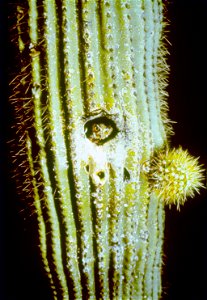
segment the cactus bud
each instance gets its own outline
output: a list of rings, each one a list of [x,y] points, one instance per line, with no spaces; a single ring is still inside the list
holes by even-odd
[[[164,202],[170,206],[173,204],[177,205],[177,208],[180,209],[180,205],[183,205],[187,199],[187,197],[193,197],[197,191],[198,192],[201,187],[204,187],[202,182],[203,180],[203,171],[201,167],[198,162],[198,158],[193,157],[185,150],[180,147],[177,149],[168,150],[164,151],[160,151],[153,159],[150,176],[153,183],[152,188],[156,193]]]

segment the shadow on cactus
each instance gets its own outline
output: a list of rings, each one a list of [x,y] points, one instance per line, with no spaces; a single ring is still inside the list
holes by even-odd
[[[54,299],[159,299],[161,295],[162,250],[164,226],[164,206],[175,204],[178,208],[202,186],[203,174],[197,160],[181,149],[169,149],[169,137],[172,132],[171,123],[167,118],[167,95],[166,91],[168,68],[166,60],[164,7],[161,1],[109,1],[29,0],[19,2],[16,8],[14,32],[19,71],[11,82],[12,94],[10,98],[16,117],[15,163],[18,167],[16,178],[22,197],[26,197],[34,208],[38,225],[36,231],[39,238],[39,248],[42,261]]]

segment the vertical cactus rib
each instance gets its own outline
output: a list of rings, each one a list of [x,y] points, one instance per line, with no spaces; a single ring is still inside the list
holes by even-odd
[[[154,36],[153,41],[153,78],[154,92],[157,109],[158,118],[160,134],[162,138],[162,141],[165,141],[167,137],[167,133],[165,128],[164,127],[163,119],[165,119],[165,110],[167,109],[166,104],[166,100],[165,102],[161,101],[159,92],[159,88],[158,67],[158,61],[159,51],[161,51],[160,46],[161,42],[162,24],[163,20],[162,19],[162,15],[160,14],[159,7],[157,1],[154,1],[152,9],[153,11]],[[159,143],[155,146],[159,147]]]
[[[38,228],[39,244],[43,265],[49,279],[51,288],[53,291],[54,299],[56,299],[57,292],[55,291],[55,287],[54,282],[52,277],[52,273],[49,264],[47,254],[47,247],[46,232],[46,228],[44,220],[44,218],[41,206],[41,202],[38,191],[38,186],[37,182],[35,178],[35,173],[33,160],[32,153],[32,144],[30,139],[28,135],[27,137],[27,146],[28,160],[32,178],[32,182],[34,195],[34,203],[35,211],[37,215]]]
[[[144,275],[145,265],[147,258],[147,254],[148,240],[149,234],[147,226],[147,219],[149,207],[149,201],[150,197],[149,190],[149,184],[145,175],[141,171],[139,181],[140,181],[139,200],[138,207],[137,211],[139,212],[139,219],[137,231],[137,235],[138,243],[136,251],[138,259],[137,259],[133,274],[133,277],[131,287],[131,297],[135,299],[141,299],[144,295]]]
[[[92,224],[92,216],[90,198],[90,183],[88,175],[85,171],[83,163],[79,172],[74,171],[76,192],[78,211],[78,216],[80,220],[80,235],[79,237],[81,241],[80,250],[81,250],[80,257],[81,258],[82,274],[83,298],[95,299],[95,278],[94,269],[95,259],[93,242],[94,234]]]
[[[159,50],[157,54],[157,73],[156,71],[157,79],[157,89],[159,93],[160,107],[160,113],[165,132],[166,132],[166,137],[167,139],[169,135],[173,134],[173,130],[171,124],[173,122],[168,119],[168,104],[167,100],[168,96],[168,91],[167,93],[166,88],[168,85],[168,81],[169,67],[166,59],[169,54],[168,48],[169,42],[166,37],[166,34],[165,34],[168,23],[166,19],[165,21],[164,14],[165,7],[159,0],[157,3],[159,19],[160,28],[160,32],[159,43],[158,48]]]
[[[82,46],[83,52],[82,54],[84,63],[84,68],[85,74],[84,83],[86,90],[86,98],[84,104],[85,104],[86,114],[87,114],[94,110],[103,109],[104,105],[103,96],[103,78],[102,67],[100,61],[100,54],[101,50],[100,43],[100,38],[101,38],[99,30],[97,12],[97,1],[77,1],[81,7],[80,14],[81,17],[79,21],[81,30],[80,39],[80,46]]]
[[[118,169],[118,168],[111,172],[110,181],[110,201],[109,206],[110,216],[109,223],[109,227],[110,255],[110,269],[109,273],[110,287],[109,285],[110,291],[110,298],[115,299],[122,299],[123,269],[122,268],[124,256],[124,251],[122,242],[123,234],[123,215],[124,211],[123,202],[124,197],[123,184],[123,169]]]
[[[158,223],[157,219],[158,211],[158,203],[156,195],[152,194],[151,193],[150,199],[147,224],[149,234],[148,241],[147,258],[145,266],[144,287],[144,296],[148,298],[153,299],[152,297],[153,285],[153,268],[156,251],[157,242],[158,234]]]
[[[158,230],[156,247],[156,251],[154,260],[153,273],[153,299],[160,299],[162,291],[161,273],[160,270],[162,270],[162,249],[163,243],[164,229],[165,213],[163,203],[159,202],[158,213]]]
[[[153,143],[154,143],[156,147],[160,146],[164,143],[160,134],[158,115],[157,108],[157,100],[155,97],[154,91],[153,66],[153,39],[154,31],[153,12],[152,1],[148,0],[144,0],[144,10],[145,32],[145,84],[146,88],[147,100],[149,107],[149,114],[151,123],[151,130]]]
[[[117,31],[119,34],[119,50],[117,54],[118,59],[118,63],[117,72],[121,73],[119,80],[119,86],[123,100],[122,104],[124,107],[125,113],[130,114],[132,119],[136,116],[136,94],[134,78],[133,73],[133,49],[131,46],[131,26],[130,21],[131,17],[129,13],[130,11],[130,1],[117,1],[118,8],[116,13],[118,21],[117,22]]]
[[[132,42],[132,46],[134,53],[133,59],[134,63],[134,78],[136,86],[137,94],[137,113],[140,118],[141,123],[142,121],[142,132],[143,130],[142,139],[144,149],[143,154],[143,159],[148,160],[151,154],[152,148],[151,137],[151,133],[149,129],[150,127],[150,121],[146,94],[145,85],[143,78],[145,70],[145,37],[143,11],[142,5],[142,1],[131,1],[131,6],[130,11],[132,28],[134,29],[131,33]]]
[[[48,106],[49,115],[48,115],[51,137],[52,150],[54,154],[54,168],[53,168],[56,185],[58,189],[58,204],[60,209],[59,218],[64,229],[64,234],[61,238],[64,243],[66,259],[66,264],[64,268],[67,274],[72,282],[72,286],[75,294],[80,296],[80,277],[77,259],[77,244],[76,229],[72,207],[69,185],[68,172],[68,166],[66,152],[66,148],[64,139],[61,109],[61,98],[59,88],[58,59],[57,61],[58,56],[56,28],[56,10],[54,1],[43,1],[45,21],[45,41],[47,70]],[[65,294],[64,297],[68,297],[67,289],[64,289]]]
[[[98,8],[99,16],[100,28],[101,48],[102,46],[101,55],[101,60],[102,69],[104,73],[103,84],[104,82],[104,99],[106,108],[113,111],[116,107],[120,108],[120,104],[122,97],[120,91],[121,89],[118,88],[120,81],[119,67],[117,61],[117,51],[119,51],[119,43],[117,27],[116,22],[117,22],[115,13],[116,11],[115,4],[116,6],[116,1],[108,0],[98,1]]]
[[[52,190],[50,182],[49,175],[47,167],[47,161],[45,149],[45,143],[43,129],[42,119],[41,114],[42,110],[41,103],[41,88],[40,65],[40,59],[38,53],[35,53],[35,47],[38,43],[37,11],[36,1],[29,1],[29,24],[31,43],[31,68],[33,85],[32,92],[33,99],[34,105],[34,125],[36,132],[36,136],[37,142],[40,148],[39,151],[39,162],[41,170],[41,174],[43,182],[44,202],[47,212],[48,219],[47,222],[49,225],[51,231],[50,236],[51,234],[52,252],[52,264],[54,268],[51,273],[55,272],[61,291],[67,291],[67,287],[66,280],[64,275],[61,251],[60,238],[59,224],[57,214],[55,208]],[[34,201],[37,209],[38,218],[42,218],[42,214],[39,206],[38,205],[38,201]],[[40,248],[43,257],[45,257],[46,246],[42,243]],[[30,159],[30,165],[31,161],[30,152],[27,153]],[[47,272],[49,267],[46,263],[46,270]],[[68,292],[64,292],[66,296],[68,296]]]
[[[83,107],[83,103],[81,95],[81,78],[79,64],[79,55],[78,32],[78,28],[76,10],[76,5],[75,1],[71,1],[63,0],[62,8],[63,28],[62,26],[63,38],[64,65],[65,85],[66,87],[67,108],[69,112],[69,117],[70,115],[69,121],[72,128],[68,128],[70,132],[75,125],[75,122],[79,116],[83,114],[84,109]]]
[[[124,283],[123,288],[123,299],[131,299],[131,289],[133,278],[133,273],[135,268],[136,262],[138,258],[137,253],[138,238],[137,234],[139,219],[139,215],[140,213],[138,209],[139,207],[139,192],[140,186],[136,181],[132,182],[127,182],[126,180],[125,185],[124,208],[124,229],[123,240],[125,243],[124,255],[123,270],[123,279]],[[140,168],[137,168],[138,162],[139,161],[137,157],[136,152],[130,149],[125,163],[125,167],[130,171],[130,177],[135,178],[140,175]]]
[[[95,266],[96,286],[96,299],[109,299],[109,284],[108,280],[109,262],[109,241],[108,237],[109,233],[109,229],[108,218],[109,220],[108,211],[108,186],[107,184],[101,187],[95,187],[97,188],[92,187],[93,192],[91,193],[93,203],[94,211],[94,219],[95,247],[96,251],[95,252],[97,256],[96,259],[97,261]]]

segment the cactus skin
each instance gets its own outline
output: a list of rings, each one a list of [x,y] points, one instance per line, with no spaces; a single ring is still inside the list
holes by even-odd
[[[119,1],[43,0],[29,0],[18,5],[16,29],[18,41],[21,70],[12,82],[13,92],[11,99],[16,115],[17,127],[17,144],[19,148],[15,156],[21,175],[21,190],[32,201],[38,225],[39,247],[43,264],[55,299],[159,299],[161,295],[162,248],[164,225],[164,201],[151,182],[156,173],[156,167],[152,166],[152,175],[145,170],[148,163],[150,168],[153,155],[166,147],[171,130],[166,115],[167,108],[165,87],[168,68],[165,62],[165,50],[163,40],[163,3],[158,0]],[[198,166],[195,189],[201,186],[202,175]]]

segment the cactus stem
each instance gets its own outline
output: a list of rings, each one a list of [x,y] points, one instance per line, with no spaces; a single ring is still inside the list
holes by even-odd
[[[202,186],[202,170],[198,165],[197,160],[181,149],[173,150],[166,149],[168,144],[167,137],[171,133],[170,122],[167,118],[166,90],[168,70],[165,58],[167,52],[163,36],[163,0],[22,0],[22,5],[16,6],[15,19],[16,46],[19,54],[17,63],[20,73],[10,82],[14,92],[11,97],[17,124],[15,143],[18,147],[14,159],[20,177],[16,179],[24,198],[33,202],[29,209],[35,208],[36,229],[42,262],[48,277],[54,299],[126,300],[131,299],[139,299],[158,300],[161,295],[162,248],[164,225],[164,205],[176,204],[178,208]]]

